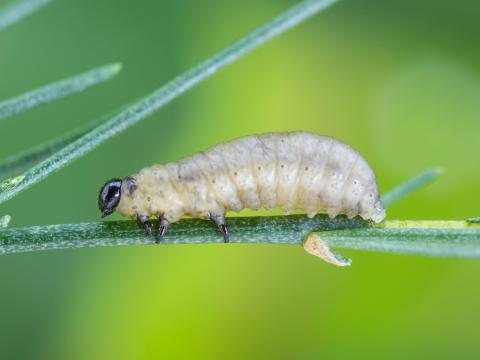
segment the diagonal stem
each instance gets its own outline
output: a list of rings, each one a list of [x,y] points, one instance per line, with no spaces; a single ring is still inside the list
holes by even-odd
[[[0,10],[0,31],[1,31],[16,23],[20,21],[26,17],[40,9],[44,6],[51,2],[53,0],[19,0],[14,3],[1,9]]]
[[[118,63],[114,63],[91,70],[84,73],[67,78],[61,80],[44,86],[10,99],[5,100],[0,102],[0,122],[5,119],[38,106],[57,100],[82,91],[90,87],[108,80],[118,74],[122,66]]]
[[[443,174],[443,169],[439,168],[432,168],[424,171],[412,178],[399,185],[382,196],[381,199],[385,206],[387,207],[393,203],[407,196],[412,193],[418,189],[435,180],[441,175]]]

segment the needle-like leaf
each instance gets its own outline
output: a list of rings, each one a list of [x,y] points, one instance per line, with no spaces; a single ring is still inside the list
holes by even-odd
[[[13,98],[0,102],[0,122],[7,118],[40,105],[51,102],[82,91],[92,86],[105,81],[113,77],[121,70],[121,64],[115,63],[91,70],[82,74],[67,78],[42,87]]]
[[[455,257],[480,258],[480,225],[475,225],[465,221],[406,221],[389,221],[367,228],[363,228],[329,231],[315,232],[310,239],[314,241],[315,248],[324,250],[314,254],[331,263],[342,266],[349,265],[351,260],[330,251],[331,247],[402,254],[442,257]]]
[[[38,10],[52,1],[53,0],[19,0],[14,3],[8,6],[4,7],[0,9],[0,31],[16,23]]]
[[[49,156],[55,153],[88,132],[94,126],[88,126],[86,127],[78,128],[46,143],[34,147],[18,154],[12,156],[0,161],[0,179],[14,176],[45,159]]]
[[[440,168],[432,168],[426,170],[414,177],[399,185],[382,196],[381,199],[384,205],[388,206],[397,201],[405,197],[413,192],[438,178],[444,171]]]

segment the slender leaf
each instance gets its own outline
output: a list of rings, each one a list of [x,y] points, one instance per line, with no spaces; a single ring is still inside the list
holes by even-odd
[[[274,19],[245,36],[236,42],[220,51],[216,54],[163,86],[150,95],[133,104],[124,111],[113,117],[105,123],[64,148],[25,173],[21,181],[16,181],[8,180],[0,184],[0,203],[9,199],[21,191],[42,180],[54,171],[63,167],[92,150],[100,144],[151,114],[155,111],[227,65],[233,62],[268,41],[336,2],[338,0],[308,0],[301,2]]]
[[[401,184],[388,192],[386,194],[382,195],[381,199],[385,206],[388,206],[397,201],[405,197],[413,192],[438,178],[444,171],[440,168],[432,168],[426,170],[414,177]]]
[[[330,231],[314,232],[305,237],[303,245],[305,250],[311,254],[319,257],[327,262],[339,266],[347,266],[351,265],[351,260],[343,255],[332,251],[330,247],[346,248],[360,250],[442,257],[459,257],[480,258],[480,225],[473,225],[467,221],[435,220],[431,221],[417,220],[398,220],[394,221],[388,221],[365,228],[346,229]]]
[[[121,64],[115,63],[91,70],[82,74],[67,78],[13,98],[0,102],[0,121],[12,116],[40,105],[60,99],[72,94],[80,92],[92,86],[108,80],[117,74],[121,69]]]
[[[16,23],[38,10],[52,1],[53,0],[19,0],[14,3],[1,9],[0,10],[0,31]]]
[[[36,146],[18,154],[12,156],[0,161],[0,179],[17,175],[21,172],[47,158],[74,141],[78,139],[105,121],[106,115],[104,117],[77,128],[45,143]]]
[[[81,127],[48,142],[34,147],[23,152],[0,161],[0,179],[16,175],[25,170],[33,165],[38,163],[79,138],[93,128],[93,126],[89,126],[85,127]]]
[[[388,221],[380,225],[368,228],[315,232],[315,239],[318,248],[325,246],[327,250],[316,255],[331,263],[342,266],[349,265],[351,260],[341,255],[330,252],[330,247],[391,253],[441,257],[455,257],[480,258],[480,226],[472,225],[465,221],[410,221]]]

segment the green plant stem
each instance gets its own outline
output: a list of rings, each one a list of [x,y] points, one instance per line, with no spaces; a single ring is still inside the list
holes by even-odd
[[[20,0],[8,6],[4,7],[0,9],[0,31],[1,31],[10,26],[15,24],[29,15],[35,12],[52,1],[53,0]]]
[[[135,221],[113,221],[105,222],[62,225],[53,225],[0,230],[0,253],[6,253],[28,251],[42,249],[55,249],[117,245],[154,244],[154,239],[147,236],[144,229]],[[228,223],[231,242],[300,244],[303,236],[313,230],[353,228],[369,226],[367,222],[360,220],[351,220],[341,217],[332,220],[324,216],[318,216],[312,219],[305,216],[293,215],[289,216],[255,217],[242,217],[228,218]],[[219,243],[223,242],[223,237],[214,224],[210,221],[194,219],[185,219],[171,225],[164,239],[163,244],[178,244]]]
[[[284,216],[252,217],[236,217],[227,219],[230,232],[230,243],[241,243],[301,244],[307,234],[314,232],[330,246],[343,248],[434,256],[471,257],[480,257],[480,225],[470,224],[464,221],[388,221],[377,226],[357,218],[350,220],[342,216],[332,219],[320,214],[312,219],[302,215]],[[155,245],[152,237],[146,236],[144,229],[135,221],[115,221],[107,222],[38,226],[21,228],[9,228],[0,230],[0,253],[12,253],[39,250],[124,245]],[[223,239],[213,223],[208,221],[195,219],[186,219],[172,225],[161,244],[185,244],[222,243]]]
[[[400,199],[405,197],[418,189],[435,180],[444,172],[442,168],[432,168],[426,170],[419,174],[396,187],[382,196],[381,199],[383,203],[386,207],[399,200]]]
[[[0,203],[6,201],[23,190],[42,180],[54,171],[63,167],[92,150],[97,146],[141,120],[226,66],[268,41],[336,2],[338,0],[307,0],[299,3],[269,22],[248,34],[236,42],[220,51],[216,54],[163,86],[150,95],[133,104],[124,111],[113,117],[95,129],[75,141],[15,179],[9,179],[0,184]]]
[[[381,225],[366,229],[357,229],[333,231],[327,231],[316,234],[331,247],[371,251],[443,257],[467,257],[476,258],[480,257],[480,226],[469,225],[466,221],[388,221]]]
[[[46,143],[34,147],[18,154],[12,156],[0,161],[0,179],[14,176],[45,159],[82,136],[90,130],[94,126],[86,126],[84,127],[78,128]]]
[[[82,91],[92,86],[108,80],[117,74],[121,69],[121,64],[115,63],[91,70],[82,74],[71,77],[55,82],[13,98],[0,102],[0,121],[43,104],[51,102]]]

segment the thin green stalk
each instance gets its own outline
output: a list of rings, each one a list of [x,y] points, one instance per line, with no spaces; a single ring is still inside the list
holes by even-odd
[[[216,54],[163,86],[150,95],[133,104],[124,111],[113,117],[100,126],[64,148],[17,178],[7,180],[0,184],[0,203],[6,201],[23,190],[42,180],[55,171],[69,164],[74,160],[82,156],[102,143],[143,119],[166,104],[223,68],[268,41],[336,2],[338,0],[307,0],[301,2],[274,19],[245,36],[236,42],[220,51]]]
[[[0,231],[0,253],[10,253],[46,249],[76,248],[121,245],[154,245],[154,239],[147,236],[144,229],[135,221],[108,221],[103,222],[76,224],[54,225],[4,229]],[[240,217],[228,218],[228,223],[231,243],[262,243],[301,244],[302,237],[314,230],[329,230],[362,227],[368,226],[368,222],[358,219],[350,220],[343,217],[331,219],[325,216],[317,216],[312,219],[302,215],[292,215],[288,216],[254,217]],[[167,244],[182,244],[223,243],[223,237],[213,223],[209,221],[196,219],[184,219],[171,225],[162,243]]]
[[[388,221],[383,224],[374,228],[331,231],[317,233],[329,246],[333,247],[372,251],[388,252],[402,254],[408,254],[443,257],[468,257],[475,258],[480,257],[480,226],[469,225],[466,221]]]
[[[51,102],[82,91],[92,86],[108,80],[117,74],[121,69],[121,64],[115,63],[91,70],[87,72],[55,82],[13,98],[0,102],[0,121],[43,104]]]
[[[447,257],[480,257],[480,225],[470,224],[464,221],[388,221],[377,226],[357,218],[350,220],[342,216],[332,219],[320,214],[312,219],[302,215],[289,216],[253,217],[242,217],[228,218],[231,243],[244,243],[301,244],[306,237],[313,232],[330,247],[336,247],[360,250]],[[142,227],[134,221],[115,221],[109,222],[41,226],[19,228],[0,229],[0,253],[12,253],[39,250],[124,245],[155,245],[152,237],[147,237]],[[223,239],[213,223],[204,220],[186,219],[173,224],[161,244],[185,244],[222,243]]]
[[[38,10],[52,1],[53,0],[19,0],[12,4],[1,9],[0,10],[0,31],[16,23]]]
[[[0,179],[14,176],[45,159],[79,138],[93,128],[93,126],[87,126],[85,127],[78,128],[46,143],[34,147],[18,154],[12,156],[0,161]]]
[[[442,168],[432,168],[426,170],[396,187],[382,196],[381,199],[383,203],[386,207],[399,200],[400,199],[405,197],[418,189],[435,180],[444,172]]]
[[[45,159],[84,135],[105,121],[106,116],[101,118],[66,133],[45,143],[36,146],[25,151],[7,158],[0,160],[0,179],[3,179],[14,176]]]

